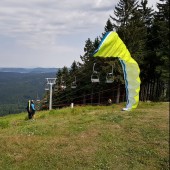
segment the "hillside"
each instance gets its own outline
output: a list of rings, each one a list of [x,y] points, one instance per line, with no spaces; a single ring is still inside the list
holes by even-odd
[[[44,73],[43,70],[38,68],[36,69],[31,69],[30,72],[25,73],[15,72],[0,72],[0,115],[1,115],[18,112],[25,110],[25,106],[27,102],[30,99],[34,99],[34,101],[37,97],[42,98],[45,92],[44,90],[46,81],[45,78],[50,77],[54,77],[56,76],[56,72],[49,72],[50,69],[44,69]],[[19,71],[23,71],[20,69],[16,70]]]
[[[70,108],[65,108],[58,110],[45,111],[36,113],[35,121],[26,120],[27,114],[25,113],[0,117],[0,169],[23,170],[31,169],[38,170],[55,170],[53,169],[64,170],[80,169],[89,170],[133,170],[169,170],[169,103],[140,103],[138,108],[136,110],[127,112],[120,111],[124,104],[107,106],[90,106],[82,107],[78,106],[72,109]]]

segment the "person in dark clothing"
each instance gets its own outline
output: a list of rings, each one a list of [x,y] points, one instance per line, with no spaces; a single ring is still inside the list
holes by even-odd
[[[35,112],[36,111],[34,102],[35,101],[31,100],[31,114],[32,118],[34,118]]]
[[[30,101],[29,99],[28,103],[27,108],[26,107],[28,114],[28,118],[30,119],[34,118],[35,110],[36,110],[35,107],[34,101],[32,100]]]

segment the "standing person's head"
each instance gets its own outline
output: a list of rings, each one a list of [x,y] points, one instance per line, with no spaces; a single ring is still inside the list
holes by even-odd
[[[34,100],[31,100],[32,105],[34,102]]]

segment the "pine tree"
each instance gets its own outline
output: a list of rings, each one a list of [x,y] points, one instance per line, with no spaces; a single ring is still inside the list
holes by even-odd
[[[110,16],[113,21],[113,29],[115,29],[118,34],[125,44],[130,52],[132,57],[139,63],[139,66],[143,61],[143,57],[142,52],[144,48],[144,43],[146,35],[144,21],[142,20],[142,16],[139,10],[139,5],[137,0],[120,0],[116,7],[115,8],[114,13],[116,17]]]
[[[144,27],[144,35],[146,36],[143,36],[144,47],[142,51],[141,50],[141,55],[143,55],[143,61],[140,65],[141,67],[141,73],[140,75],[142,82],[151,78],[153,74],[150,68],[150,64],[154,62],[152,61],[155,55],[155,54],[153,50],[153,43],[152,39],[154,39],[151,32],[153,22],[154,10],[150,7],[148,7],[148,1],[146,0],[142,0],[140,5],[139,7],[139,11],[141,14],[141,19],[143,23]]]
[[[157,62],[155,68],[156,78],[163,82],[161,87],[163,88],[162,94],[163,92],[162,96],[165,100],[169,100],[169,57],[170,45],[169,38],[170,34],[169,27],[169,0],[160,0],[159,4],[158,2],[157,5],[158,11],[156,12],[155,17],[153,28],[154,31],[153,34],[157,39],[157,43],[155,43],[155,50],[157,58]]]
[[[157,31],[157,35],[154,36],[158,36],[159,40],[156,51],[157,53],[157,55],[160,59],[159,64],[156,68],[156,72],[160,75],[162,80],[166,82],[168,82],[169,78],[169,58],[170,44],[169,39],[170,35],[169,24],[169,0],[160,0],[160,3],[157,4],[158,12],[156,12],[155,19],[155,24]]]
[[[78,69],[78,65],[76,61],[74,61],[71,66],[70,71],[69,69],[69,74],[73,75],[71,74],[76,75],[76,71],[77,72],[79,68]]]

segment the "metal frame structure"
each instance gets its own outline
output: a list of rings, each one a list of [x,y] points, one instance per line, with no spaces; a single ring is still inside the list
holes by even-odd
[[[52,87],[56,82],[56,78],[46,78],[48,86],[49,84],[50,86],[50,95],[49,106],[49,110],[52,110]]]

